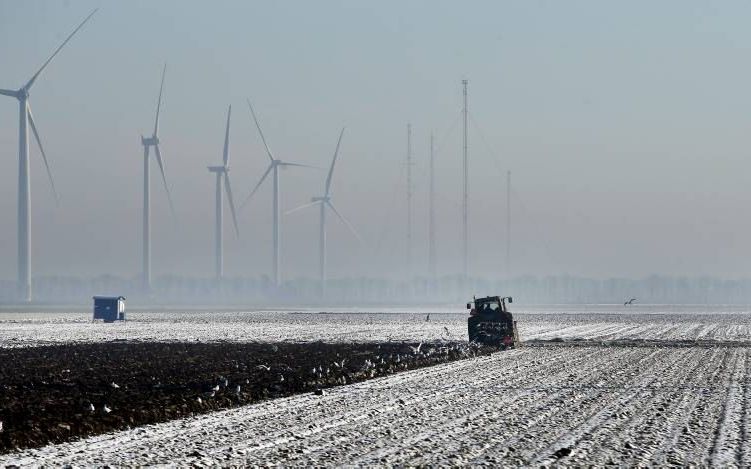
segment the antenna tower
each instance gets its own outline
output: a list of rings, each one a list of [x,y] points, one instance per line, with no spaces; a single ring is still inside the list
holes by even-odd
[[[463,274],[465,281],[468,277],[468,107],[467,90],[468,80],[462,80],[463,90],[463,239]]]
[[[435,278],[436,272],[436,257],[435,234],[435,188],[434,157],[434,136],[431,131],[430,138],[430,151],[429,174],[430,181],[429,182],[429,271],[431,276]]]
[[[407,123],[407,151],[406,155],[407,175],[407,185],[406,189],[407,205],[407,235],[406,258],[407,268],[408,274],[411,274],[412,262],[411,256],[412,240],[412,200],[413,196],[412,179],[412,164],[413,166],[411,148],[411,124]]]

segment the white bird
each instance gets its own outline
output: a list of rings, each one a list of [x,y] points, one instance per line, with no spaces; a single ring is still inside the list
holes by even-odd
[[[111,385],[111,387],[115,389],[119,389],[120,387],[119,385],[114,382],[112,382]]]
[[[202,404],[202,399],[199,397],[201,396],[197,397],[197,402],[200,404]]]
[[[414,347],[410,346],[410,347],[414,354],[418,354],[420,353],[421,345],[422,347],[422,342],[416,347]]]
[[[284,376],[280,374],[279,377],[279,381],[282,382],[284,381]]]
[[[239,385],[237,385],[235,391],[235,393],[239,395],[241,391],[241,386]]]
[[[89,411],[93,413],[94,411],[95,413],[95,407],[91,402],[89,405]]]
[[[212,389],[212,391],[217,392],[215,391],[219,391],[220,387],[219,385],[215,385]]]
[[[3,430],[3,423],[4,422],[0,421],[0,432],[4,431]]]
[[[261,365],[256,366],[257,369],[263,369],[267,371],[270,371],[270,367],[266,365],[261,364]]]
[[[110,413],[111,412],[111,408],[110,408],[105,404],[103,407],[103,411],[106,413]]]

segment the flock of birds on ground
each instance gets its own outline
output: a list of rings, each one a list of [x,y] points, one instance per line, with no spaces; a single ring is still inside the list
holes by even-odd
[[[314,392],[315,395],[325,395],[324,387],[335,385],[343,385],[408,369],[418,361],[435,356],[444,356],[456,354],[467,357],[474,356],[475,343],[427,343],[420,342],[417,346],[409,345],[410,353],[405,355],[398,353],[383,354],[364,359],[360,365],[347,358],[342,358],[327,364],[312,367],[306,380],[312,379],[317,387]],[[201,406],[209,399],[215,398],[218,394],[233,395],[239,400],[242,395],[243,386],[251,383],[249,377],[235,382],[220,374],[214,382],[204,386],[204,391],[194,399]],[[300,373],[286,365],[259,364],[253,368],[262,374],[265,381],[277,385],[285,381],[285,373],[294,378],[298,378]],[[104,415],[113,412],[112,408],[105,402],[99,409]],[[87,409],[92,414],[97,413],[97,407],[89,401]],[[111,382],[109,386],[114,392],[122,388],[117,383]],[[160,382],[154,386],[161,386]]]

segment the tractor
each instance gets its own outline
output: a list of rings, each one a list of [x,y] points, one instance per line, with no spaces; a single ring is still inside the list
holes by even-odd
[[[471,314],[468,320],[468,329],[469,341],[488,346],[497,347],[502,350],[516,347],[520,345],[516,322],[506,306],[507,303],[512,304],[512,297],[491,296],[482,298],[476,298],[466,305]]]

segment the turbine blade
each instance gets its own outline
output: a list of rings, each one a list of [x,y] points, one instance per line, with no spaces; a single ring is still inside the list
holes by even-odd
[[[340,145],[345,128],[342,128],[336,147],[336,149],[333,158],[325,184],[325,197],[329,196],[332,177],[340,146]]]
[[[284,213],[284,215],[288,215],[295,212],[299,211],[318,204],[322,202],[320,201],[315,201],[310,203],[309,203],[299,206]]]
[[[54,197],[57,205],[59,205],[59,197],[55,186],[54,181],[42,143],[34,121],[30,106],[27,104],[26,110],[33,133],[40,150],[51,186]]]
[[[159,145],[154,145],[157,160],[160,170],[164,186],[166,191],[169,204],[172,215],[176,220],[176,214],[173,203],[170,191],[167,182],[166,178],[164,165]]]
[[[32,77],[27,83],[24,87],[24,89],[29,90],[41,73],[47,66],[52,60],[69,41],[83,26],[98,10],[98,7],[90,13],[53,53],[41,67]]]
[[[225,169],[228,165],[229,157],[229,141],[230,123],[231,109],[231,105],[229,105],[227,117],[226,129],[225,136],[223,154],[223,161]]]
[[[249,201],[256,192],[273,168],[273,164],[272,163],[267,169],[257,184],[243,203],[240,208],[242,211],[242,209]]]
[[[274,159],[272,153],[266,141],[253,108],[251,103],[248,98],[247,101],[248,105],[256,126],[258,130],[263,143],[267,152],[267,155],[273,163]]]
[[[240,235],[234,202],[234,199],[230,183],[230,180],[227,172],[224,172],[225,188],[228,199],[233,221],[234,226],[237,237]]]
[[[363,243],[363,239],[361,237],[358,233],[350,223],[343,215],[339,213],[330,201],[328,200],[327,205],[337,216],[361,243]]]
[[[160,109],[162,100],[163,88],[165,78],[166,70],[166,62],[165,62],[162,75],[158,100],[158,103],[156,113],[155,124],[153,136],[157,138],[159,125]]]
[[[320,167],[310,165],[295,163],[280,162],[278,166],[286,166],[301,167],[320,170],[321,170],[325,169]]]
[[[13,97],[17,97],[17,91],[12,90],[0,89],[0,95],[10,96]]]

